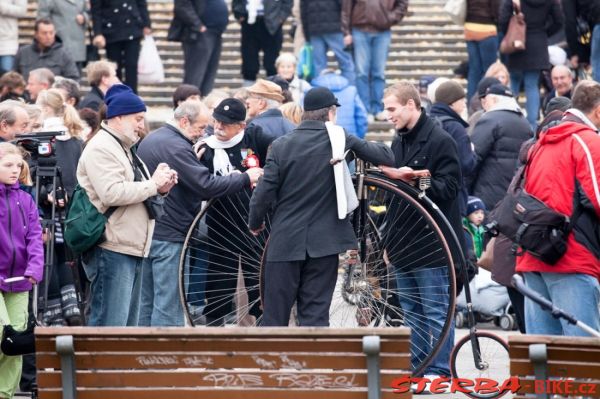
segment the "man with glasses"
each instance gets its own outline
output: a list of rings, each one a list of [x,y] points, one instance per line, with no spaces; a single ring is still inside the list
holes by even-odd
[[[295,128],[294,124],[284,117],[279,108],[284,100],[281,87],[275,83],[265,80],[259,79],[256,83],[247,89],[249,96],[246,101],[246,105],[248,117],[252,118],[249,122],[248,126],[260,126],[264,132],[276,138],[291,132]]]

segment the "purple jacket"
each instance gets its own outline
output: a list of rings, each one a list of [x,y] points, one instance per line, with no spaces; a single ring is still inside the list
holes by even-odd
[[[0,184],[0,291],[9,292],[22,292],[31,290],[32,286],[29,281],[23,281],[7,284],[2,281],[7,278],[23,276],[32,277],[37,281],[41,281],[43,274],[44,257],[41,226],[37,208],[31,195],[21,190],[18,183],[11,185]]]

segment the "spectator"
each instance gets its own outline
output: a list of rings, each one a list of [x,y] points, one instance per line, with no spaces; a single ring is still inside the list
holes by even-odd
[[[30,194],[19,189],[19,178],[25,163],[19,149],[14,145],[7,143],[0,143],[0,195],[4,199],[0,205],[0,242],[4,243],[0,247],[0,304],[0,317],[3,325],[12,325],[15,330],[22,331],[26,328],[28,316],[28,298],[32,285],[42,280],[43,274],[44,256],[41,226],[39,220],[39,216],[35,202]],[[0,353],[0,397],[7,398],[12,398],[18,386],[21,374],[22,356],[8,356]],[[7,284],[4,279],[24,276],[26,280]]]
[[[277,74],[289,83],[289,89],[292,95],[293,101],[301,105],[302,103],[305,93],[313,87],[310,84],[304,80],[299,78],[296,73],[297,59],[292,53],[281,53],[279,57],[276,60],[275,65],[277,70]]]
[[[449,78],[443,77],[438,77],[433,80],[427,87],[427,97],[431,102],[432,104],[436,102],[435,95],[437,89],[441,84],[450,80]]]
[[[249,86],[253,84],[259,71],[259,51],[263,50],[263,65],[268,77],[276,74],[275,62],[282,47],[283,38],[282,25],[291,13],[293,3],[292,0],[271,1],[259,0],[248,1],[244,0],[232,0],[232,11],[236,20],[241,24],[241,31],[242,76],[244,80],[244,86]]]
[[[368,127],[367,112],[362,102],[355,86],[351,85],[345,77],[332,72],[325,72],[311,82],[316,87],[324,87],[332,91],[339,100],[341,105],[337,112],[337,124],[345,128],[347,132],[355,135],[361,138],[365,137]]]
[[[360,97],[367,111],[377,121],[386,121],[386,115],[383,111],[382,97],[385,86],[385,70],[391,39],[391,27],[400,22],[408,13],[408,0],[379,0],[372,2],[342,1],[342,26],[350,26],[351,32],[344,37],[344,45],[354,44],[354,59],[356,71],[356,86]]]
[[[301,124],[301,120],[303,113],[303,111],[301,106],[294,102],[289,102],[282,105],[278,108],[282,113],[283,116],[295,125]]]
[[[28,115],[22,103],[12,100],[8,100],[0,103],[0,142],[10,141],[14,140],[17,135],[26,133],[29,121]]]
[[[475,94],[478,83],[483,78],[486,71],[497,60],[498,46],[498,38],[497,25],[500,0],[468,0],[466,16],[464,27],[464,35],[467,43],[468,61],[468,71],[467,100],[470,101],[471,97]]]
[[[466,113],[466,95],[462,86],[455,81],[451,80],[441,84],[436,91],[435,97],[437,102],[431,108],[430,116],[438,120],[441,124],[443,128],[454,140],[457,146],[461,172],[463,180],[459,194],[459,205],[461,217],[467,216],[466,212],[468,197],[468,190],[466,178],[472,174],[475,168],[477,156],[473,150],[473,146],[466,130],[468,126],[463,117]]]
[[[27,127],[24,132],[29,133],[33,133],[37,132],[42,131],[43,122],[42,115],[42,111],[40,107],[34,104],[26,104],[25,109],[28,115],[29,121]]]
[[[319,76],[323,70],[327,68],[327,52],[329,48],[333,52],[343,75],[351,85],[355,85],[355,69],[351,54],[344,47],[350,44],[346,38],[351,35],[349,20],[342,20],[341,10],[347,6],[346,3],[352,0],[301,0],[300,7],[301,7],[302,25],[306,40],[309,41],[313,48],[313,62],[315,70],[315,76]]]
[[[548,37],[560,30],[563,25],[563,16],[559,0],[521,0],[520,5],[525,18],[526,28],[526,50],[518,51],[507,55],[507,64],[511,77],[511,88],[513,93],[517,96],[523,84],[525,89],[527,118],[532,130],[536,129],[539,116],[540,100],[539,78],[541,71],[550,67],[548,51]],[[510,17],[514,13],[512,0],[503,0],[498,24],[503,35],[507,32]]]
[[[162,162],[168,162],[178,173],[179,184],[172,189],[165,202],[165,215],[160,219],[156,223],[149,256],[144,262],[142,269],[142,295],[139,326],[184,326],[184,317],[179,297],[178,268],[174,267],[179,261],[187,233],[203,201],[240,191],[257,182],[263,170],[257,169],[248,170],[245,174],[233,174],[225,177],[213,176],[209,171],[198,159],[192,147],[194,142],[202,137],[209,120],[208,108],[198,100],[188,100],[180,104],[175,111],[175,119],[150,134],[140,145],[138,151],[139,156],[148,166],[151,173]]]
[[[50,20],[56,28],[56,33],[62,42],[66,53],[70,55],[80,71],[85,64],[86,60],[86,30],[88,19],[87,0],[40,0],[38,3],[38,18]]]
[[[79,84],[75,80],[59,77],[55,81],[52,87],[59,90],[65,102],[72,107],[77,108],[81,97]]]
[[[487,89],[491,86],[495,84],[501,84],[497,78],[493,77],[484,77],[479,83],[477,87],[477,95],[472,97],[469,106],[470,112],[470,116],[468,120],[469,128],[468,134],[471,135],[473,127],[474,127],[483,114],[487,109],[485,105],[485,97]]]
[[[4,73],[0,79],[0,102],[7,100],[13,100],[24,101],[24,95],[26,83],[22,76],[19,73],[12,71]]]
[[[39,19],[35,22],[34,29],[34,38],[32,44],[21,47],[16,54],[13,69],[21,74],[27,80],[31,71],[40,68],[48,68],[53,74],[77,80],[81,77],[78,69],[70,54],[66,51],[61,42],[56,40],[56,34],[54,24],[50,21],[46,19]]]
[[[146,0],[132,0],[128,1],[118,0],[90,0],[94,35],[93,44],[100,48],[106,48],[106,57],[117,64],[116,73],[119,80],[131,88],[136,94],[138,79],[137,71],[141,37],[152,34],[150,20],[147,8]]]
[[[544,98],[542,105],[542,109],[545,110],[550,100],[557,97],[562,97],[571,98],[571,94],[574,84],[574,76],[571,70],[567,66],[559,65],[552,68],[551,77],[553,88]]]
[[[164,164],[160,164],[150,179],[145,166],[130,149],[139,139],[139,131],[144,130],[144,117],[146,108],[142,100],[125,85],[115,85],[106,92],[106,118],[97,134],[88,142],[81,156],[77,171],[78,184],[85,190],[92,204],[105,214],[111,207],[117,207],[107,220],[105,234],[107,240],[92,249],[84,268],[90,283],[90,313],[88,324],[92,326],[137,326],[141,284],[140,278],[142,261],[149,253],[155,223],[144,204],[147,199],[158,194],[167,194],[177,181],[177,173]]]
[[[46,68],[38,68],[30,71],[29,76],[27,80],[27,84],[26,89],[31,103],[35,103],[38,95],[42,90],[46,90],[50,88],[54,84],[55,80],[55,75],[50,69]]]
[[[291,92],[289,89],[289,82],[283,78],[278,75],[272,75],[274,76],[267,77],[266,80],[270,82],[272,82],[276,84],[281,87],[283,99],[282,104],[295,101],[293,99],[293,97]]]
[[[13,69],[14,61],[14,57],[17,52],[19,46],[18,39],[18,19],[27,16],[27,0],[3,0],[0,4],[0,73],[4,73]]]
[[[101,121],[100,121],[98,112],[95,111],[90,108],[84,108],[78,111],[81,119],[85,122],[86,126],[82,135],[86,143],[91,134],[95,133],[98,129]]]
[[[428,95],[428,88],[430,84],[434,82],[436,78],[430,75],[425,75],[420,78],[419,83],[419,90],[421,102],[421,106],[425,109],[426,113],[429,114],[432,104],[432,103]]]
[[[206,1],[174,0],[174,17],[168,32],[168,40],[182,42],[184,58],[184,74],[183,83],[194,85],[200,90],[201,96],[206,96],[212,91],[220,62],[222,46],[222,36],[228,24],[228,14],[227,5],[224,0],[214,0]],[[203,54],[199,58],[198,54]]]
[[[174,111],[182,102],[189,100],[200,100],[201,96],[200,90],[196,86],[188,84],[182,84],[177,87],[173,94],[173,107]]]
[[[212,114],[217,105],[225,99],[229,97],[229,93],[224,90],[213,90],[208,96],[203,99],[203,103],[208,107],[210,118],[209,124],[205,130],[205,136],[209,136],[213,135],[214,131],[214,121],[212,117]],[[245,99],[239,99],[244,103],[245,103]],[[240,90],[247,90],[244,88]]]
[[[544,110],[544,116],[545,116],[556,110],[563,112],[567,111],[568,109],[572,107],[572,103],[570,98],[558,96],[551,99],[547,104]]]
[[[329,89],[318,87],[311,90],[305,95],[303,120],[293,133],[273,142],[265,168],[265,174],[254,191],[250,203],[248,226],[256,236],[265,228],[264,221],[267,213],[274,209],[265,266],[263,302],[264,312],[262,326],[288,326],[291,309],[296,301],[298,324],[302,326],[328,326],[331,300],[338,276],[339,253],[357,248],[357,241],[348,217],[339,220],[336,199],[336,189],[331,166],[331,145],[324,123],[330,121],[335,123],[338,101]],[[346,149],[355,151],[360,158],[377,165],[393,163],[393,155],[390,149],[382,143],[369,143],[346,133]]]
[[[515,172],[520,146],[533,135],[530,128],[510,90],[506,87],[499,84],[495,84],[487,88],[482,100],[482,105],[486,111],[474,127],[471,137],[477,156],[477,166],[472,178],[471,189],[471,194],[482,199],[487,209],[493,209],[498,202],[503,198]]]
[[[499,60],[489,66],[489,67],[485,73],[484,77],[492,77],[497,79],[501,84],[505,86],[509,86],[510,82],[510,75],[508,70],[504,64]]]
[[[600,0],[561,0],[565,21],[565,33],[571,56],[571,64],[575,67],[591,62],[593,79],[600,82],[600,28],[596,28],[600,23]],[[590,44],[582,44],[579,39],[578,26],[577,18],[581,18],[588,23],[592,34]]]
[[[282,90],[277,84],[265,80],[259,79],[254,85],[247,88],[249,96],[246,102],[247,113],[250,118],[248,126],[260,126],[265,133],[274,138],[282,136],[291,132],[296,127],[289,120],[285,119],[279,109],[283,100]]]
[[[427,191],[428,197],[437,204],[450,223],[458,238],[463,234],[458,199],[462,182],[458,155],[455,142],[447,133],[424,112],[420,105],[420,95],[416,88],[408,82],[401,82],[388,88],[384,94],[384,106],[397,132],[392,147],[395,157],[395,167],[382,167],[383,174],[393,179],[406,181],[402,171],[429,170],[431,177],[431,186]],[[400,305],[405,312],[406,324],[415,331],[428,332],[434,335],[443,328],[446,317],[445,312],[449,304],[447,265],[428,265],[425,260],[428,253],[426,248],[415,252],[410,258],[404,258],[408,267],[398,263],[398,256],[402,256],[403,246],[387,247],[389,259],[396,269],[398,289],[405,292],[413,292],[418,294],[399,296]],[[449,363],[450,355],[454,342],[454,324],[452,323],[449,334],[439,353],[424,371],[424,375],[450,376]],[[420,364],[430,351],[430,337],[415,333],[411,339],[412,364]],[[400,222],[397,226],[392,226],[386,242],[398,242],[402,240],[400,234],[406,234],[398,227],[405,224]],[[422,298],[435,298],[440,307],[424,306]]]
[[[116,74],[116,65],[111,62],[102,60],[87,64],[87,79],[91,87],[89,93],[84,97],[79,105],[79,109],[89,108],[99,113],[100,108],[104,103],[104,97],[107,91],[114,85],[120,83],[120,81]]]
[[[552,209],[565,215],[573,216],[578,208],[582,209],[579,217],[572,217],[573,228],[567,239],[567,252],[553,265],[546,264],[526,252],[517,259],[517,271],[523,274],[526,285],[578,320],[600,331],[600,289],[598,279],[600,275],[600,244],[596,232],[599,226],[600,210],[600,198],[597,177],[600,173],[600,143],[597,136],[600,125],[600,86],[597,82],[583,81],[575,88],[572,99],[574,108],[567,111],[561,124],[547,129],[529,153],[530,163],[525,175],[525,189]],[[576,336],[589,335],[582,330],[562,320],[555,319],[550,312],[542,309],[527,297],[525,303],[525,319],[527,333]]]

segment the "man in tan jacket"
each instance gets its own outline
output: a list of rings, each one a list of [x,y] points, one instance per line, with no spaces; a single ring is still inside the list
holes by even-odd
[[[107,108],[106,121],[102,123],[101,128],[85,147],[79,162],[77,173],[78,182],[85,190],[91,202],[103,213],[115,209],[108,218],[105,234],[106,240],[91,251],[90,257],[84,268],[91,285],[89,326],[114,326],[137,325],[137,321],[141,289],[141,267],[143,258],[148,256],[155,223],[144,202],[153,196],[166,194],[177,182],[177,173],[163,163],[159,164],[154,174],[150,177],[147,168],[135,154],[133,146],[139,139],[139,133],[144,127],[145,104],[126,85],[115,85],[108,90],[105,97]]]

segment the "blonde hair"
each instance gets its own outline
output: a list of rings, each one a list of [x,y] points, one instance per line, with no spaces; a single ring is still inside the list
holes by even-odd
[[[111,71],[116,71],[116,65],[115,63],[103,60],[99,60],[101,61],[92,62],[88,64],[86,68],[87,74],[87,79],[90,85],[97,86],[101,83],[103,77],[108,77],[111,75]]]
[[[7,155],[18,155],[23,161],[23,165],[18,179],[20,183],[29,186],[34,185],[31,178],[28,164],[24,160],[24,156],[25,150],[20,148],[13,144],[6,142],[2,142],[4,143],[0,143],[0,160]]]
[[[295,124],[299,124],[302,120],[303,110],[299,105],[293,102],[289,102],[280,106],[279,109],[282,113],[284,117],[290,121]]]
[[[214,90],[202,100],[204,104],[209,110],[213,110],[220,102],[229,97],[230,97],[228,92],[224,90],[220,90],[216,89],[217,90]]]
[[[508,81],[509,84],[510,82],[510,76],[509,72],[507,68],[503,63],[498,60],[489,66],[489,67],[485,73],[484,77],[495,77],[499,73],[504,73]]]
[[[415,107],[420,110],[421,104],[419,91],[413,84],[408,81],[401,81],[387,88],[384,93],[384,97],[395,96],[398,101],[404,106],[408,101],[412,99],[415,104]]]
[[[57,117],[62,117],[64,122],[64,126],[68,128],[70,135],[79,139],[84,129],[84,125],[78,113],[73,106],[66,104],[61,92],[57,89],[49,89],[39,93],[35,104],[43,107],[45,106],[51,109],[52,113]]]

